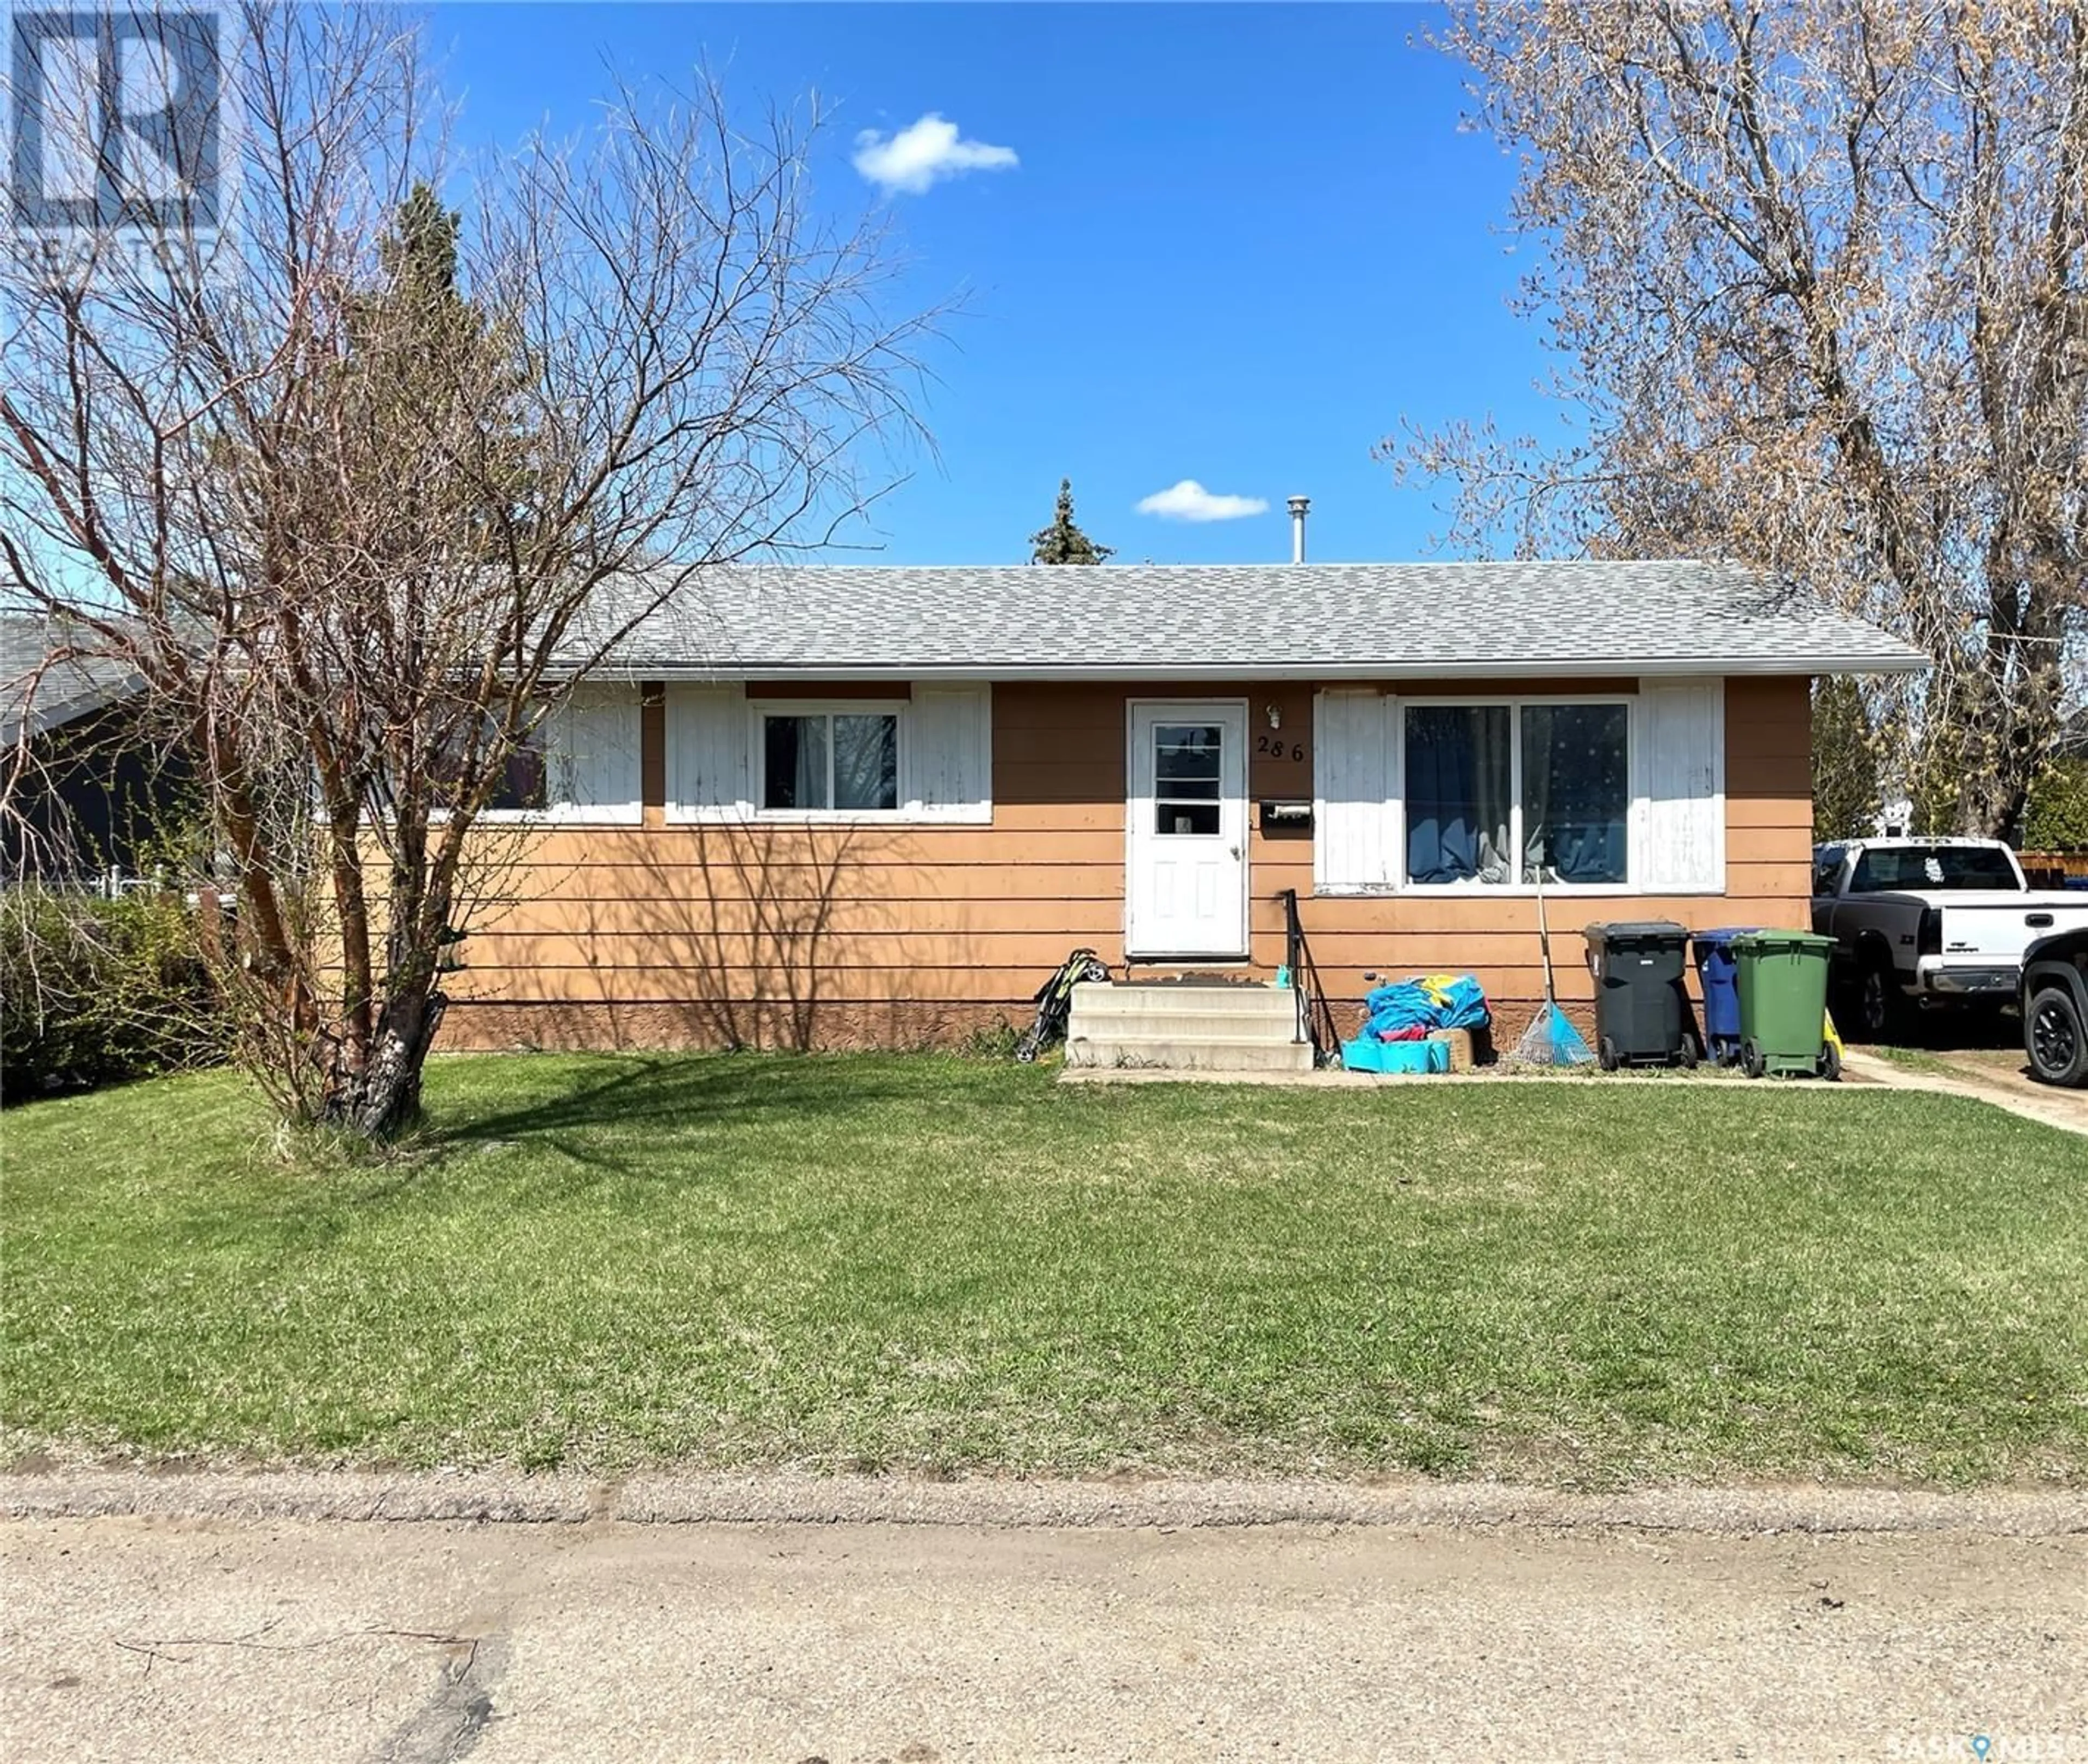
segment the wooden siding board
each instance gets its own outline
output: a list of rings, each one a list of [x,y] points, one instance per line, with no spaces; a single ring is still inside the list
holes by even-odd
[[[467,972],[533,976],[555,970],[640,976],[671,971],[729,973],[815,963],[826,973],[993,970],[1031,976],[1029,990],[1065,956],[1065,941],[1103,942],[1102,925],[1074,920],[1050,930],[923,932],[896,927],[778,934],[766,931],[661,928],[640,933],[484,935],[475,939]],[[1538,966],[1535,931],[1436,932],[1376,929],[1314,930],[1311,946],[1321,970],[1454,968],[1502,972]],[[1581,927],[1553,929],[1554,961],[1561,967],[1581,960]]]
[[[582,937],[605,950],[624,941],[669,935],[704,936],[768,930],[787,924],[817,922],[828,933],[883,934],[909,930],[932,937],[1016,936],[1089,929],[1119,913],[1115,896],[926,897],[909,900],[839,893],[828,898],[811,894],[794,897],[520,900],[479,916],[470,931],[476,953],[498,946],[517,961],[512,940]]]

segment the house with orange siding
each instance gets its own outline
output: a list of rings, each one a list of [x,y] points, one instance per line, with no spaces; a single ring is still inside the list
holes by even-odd
[[[1271,979],[1284,960],[1290,893],[1329,998],[1360,1001],[1371,974],[1471,972],[1512,1036],[1542,997],[1535,899],[1541,878],[1568,1007],[1590,997],[1573,929],[1592,919],[1674,919],[1688,926],[1807,925],[1811,826],[1808,686],[1823,674],[1917,672],[1920,652],[1792,586],[1722,562],[1575,562],[1044,567],[738,567],[713,570],[646,617],[541,730],[533,785],[500,812],[515,868],[469,931],[444,1040],[473,1046],[922,1046],[1028,1014],[1034,990],[1074,946],[1091,946],[1121,974]]]

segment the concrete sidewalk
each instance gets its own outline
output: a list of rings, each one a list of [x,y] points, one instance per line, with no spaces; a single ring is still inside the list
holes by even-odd
[[[1300,1525],[1414,1528],[1520,1527],[1551,1531],[1673,1532],[1725,1535],[1950,1533],[2010,1538],[2088,1538],[2088,1492],[2069,1489],[1906,1489],[1858,1485],[1658,1486],[1611,1492],[1564,1490],[1489,1481],[1231,1478],[970,1476],[947,1480],[771,1470],[720,1471],[646,1471],[604,1480],[572,1474],[279,1470],[129,1470],[54,1464],[45,1471],[0,1474],[0,1518],[146,1518],[167,1520],[457,1522],[576,1526],[595,1521],[640,1524],[857,1524],[1036,1529],[1150,1528],[1172,1530]]]
[[[2061,1089],[2036,1083],[2028,1078],[2004,1071],[1966,1076],[1898,1063],[1869,1053],[1851,1049],[1846,1061],[1847,1074],[1867,1083],[1901,1091],[1923,1091],[1987,1104],[2039,1124],[2080,1134],[2088,1134],[2088,1091]],[[1947,1066],[1951,1056],[1930,1056]]]
[[[1737,1094],[1765,1096],[1783,1094],[1795,1082],[1809,1095],[1824,1096],[1859,1095],[1872,1089],[1923,1091],[1987,1104],[2044,1125],[2088,1135],[2088,1091],[2058,1090],[2005,1071],[1983,1071],[1968,1076],[1898,1063],[1853,1048],[1845,1053],[1845,1082],[1835,1085],[1786,1080],[1751,1082],[1729,1067],[1607,1075],[1582,1068],[1561,1071],[1490,1067],[1461,1073],[1397,1076],[1332,1070],[1294,1072],[1216,1072],[1129,1068],[1066,1067],[1059,1081],[1075,1084],[1200,1083],[1329,1089],[1380,1089],[1392,1092],[1414,1087],[1574,1085],[1581,1087],[1628,1085],[1717,1087]]]
[[[2000,1756],[2088,1756],[2088,1539],[1933,1533],[1738,1537],[1490,1527],[997,1528],[879,1525],[488,1525],[124,1519],[10,1520],[0,1527],[0,1753],[12,1761],[395,1761],[775,1760],[785,1764],[1025,1759],[1783,1758],[1968,1757],[1976,1732]]]

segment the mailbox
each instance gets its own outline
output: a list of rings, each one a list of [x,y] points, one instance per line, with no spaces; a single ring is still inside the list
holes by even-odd
[[[1281,800],[1262,799],[1259,804],[1259,828],[1264,833],[1310,833],[1313,825],[1313,805],[1310,800]]]

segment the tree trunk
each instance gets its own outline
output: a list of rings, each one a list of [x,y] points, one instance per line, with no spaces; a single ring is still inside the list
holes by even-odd
[[[373,1143],[389,1141],[413,1123],[420,1112],[423,1066],[447,1004],[444,994],[432,987],[390,1000],[379,1018],[363,1070],[352,1078],[339,1103],[338,1119]]]

